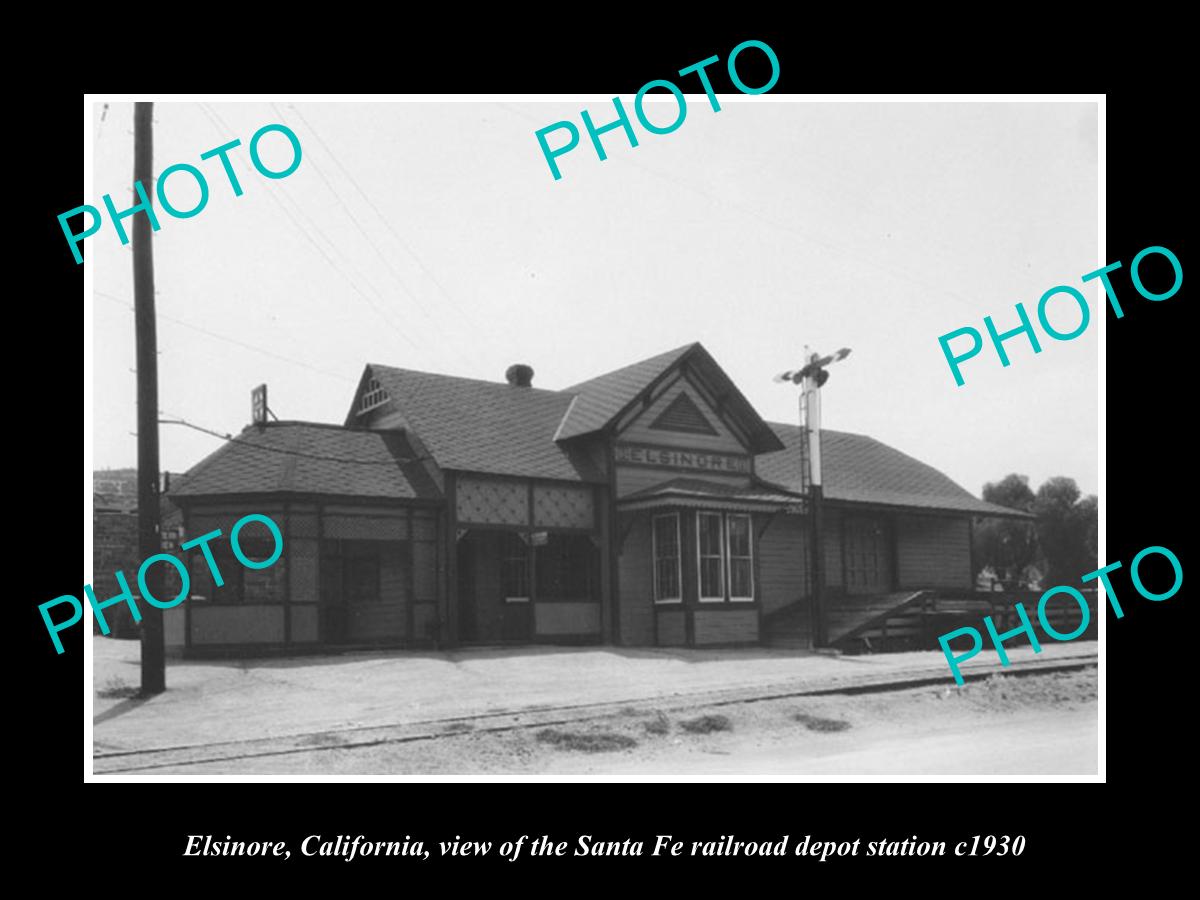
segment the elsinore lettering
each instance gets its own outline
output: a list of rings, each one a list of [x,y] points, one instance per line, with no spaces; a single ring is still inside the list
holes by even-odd
[[[663,466],[673,468],[685,468],[712,471],[722,471],[745,473],[751,471],[748,457],[722,453],[709,453],[680,451],[669,448],[661,448],[650,445],[618,444],[615,449],[615,462],[646,466]]]
[[[208,184],[200,169],[187,163],[176,163],[158,174],[156,192],[160,205],[169,216],[182,219],[194,217],[206,207],[210,194]],[[256,131],[249,143],[249,155],[254,168],[266,178],[276,180],[284,178],[296,171],[302,158],[301,144],[295,133],[285,125],[275,123],[266,125]],[[103,218],[96,206],[85,204],[57,216],[58,221],[77,263],[82,263],[83,259],[78,246],[83,240],[97,233],[103,225]],[[162,227],[141,181],[135,181],[133,188],[140,202],[125,210],[118,212],[110,194],[104,194],[102,200],[121,244],[126,246],[130,239],[121,221],[140,212],[145,212],[154,232]],[[259,151],[259,142],[270,132],[280,132],[290,143],[293,156],[292,162],[280,171],[265,167]],[[176,173],[184,173],[194,180],[199,190],[199,198],[195,206],[188,210],[176,208],[168,199],[167,190],[168,179]],[[235,198],[245,193],[234,171],[228,154],[242,144],[238,138],[199,155],[202,162],[218,156]],[[66,220],[81,213],[92,216],[92,224],[77,234],[72,232]],[[181,183],[184,179],[182,174],[173,183]]]
[[[1060,285],[1050,289],[1043,294],[1037,305],[1037,318],[1044,332],[1056,341],[1070,341],[1084,334],[1092,317],[1086,299],[1081,292],[1070,286]],[[1174,296],[1182,287],[1182,267],[1174,252],[1164,247],[1151,245],[1134,256],[1129,270],[1132,283],[1139,294],[1148,300],[1161,301]],[[964,386],[960,364],[978,355],[983,350],[983,338],[978,330],[968,325],[938,337],[938,341],[957,385]],[[1003,343],[1024,333],[1036,355],[1042,348],[1028,313],[1022,303],[1017,303],[1015,309],[1019,325],[1000,333],[991,316],[985,316],[983,322],[1003,368],[1011,364]],[[1141,264],[1150,255],[1165,257],[1173,270],[1174,280],[1170,288],[1158,293],[1148,290],[1142,280]],[[1097,279],[1103,284],[1107,297],[1117,319],[1124,318],[1124,312],[1108,274],[1121,268],[1123,263],[1118,261],[1080,277],[1084,283]],[[1071,300],[1078,307],[1079,323],[1072,328],[1061,332],[1050,324],[1047,313],[1052,301],[1062,309],[1071,309]],[[961,337],[967,337],[972,341],[969,348],[960,344],[959,351],[952,355],[949,342]]]
[[[190,588],[189,566],[177,556],[160,552],[145,559],[138,570],[137,581],[141,598],[152,606],[165,610],[179,605],[189,596]],[[274,564],[281,556],[283,549],[282,533],[277,524],[266,515],[254,513],[244,516],[233,525],[229,538],[235,558],[245,567],[254,570],[264,569]],[[58,654],[65,652],[58,633],[79,623],[83,614],[82,602],[74,595],[63,595],[41,604],[38,608]],[[105,601],[98,601],[90,584],[84,585],[83,590],[100,624],[102,634],[107,635],[111,632],[102,610],[123,602],[127,604],[134,622],[140,622],[142,618],[124,572],[119,570],[113,574],[122,590],[115,596]],[[245,555],[239,541],[240,531],[249,522],[263,523],[271,534],[275,545],[273,553],[266,560],[255,560]],[[153,565],[160,562],[172,566],[179,573],[181,589],[172,600],[162,600],[153,596],[147,587],[146,574]],[[179,545],[183,551],[199,547],[212,575],[214,584],[219,587],[225,583],[208,543],[222,534],[219,528]],[[49,611],[52,607],[63,604],[73,605],[73,613],[68,620],[58,623],[52,621]]]
[[[1078,589],[1070,586],[1054,586],[1043,593],[1037,607],[1037,617],[1044,631],[1051,639],[1062,642],[1073,640],[1084,634],[1090,623],[1090,611],[1086,599]],[[1147,599],[1157,602],[1168,599],[1176,594],[1182,586],[1182,566],[1176,555],[1166,547],[1150,546],[1138,553],[1130,564],[1130,577],[1137,592]],[[959,664],[977,655],[983,649],[983,637],[976,628],[964,627],[941,635],[938,639],[957,685],[964,683]],[[1028,638],[1035,654],[1041,652],[1041,647],[1028,615],[1020,601],[1013,605],[1022,625],[1002,634],[997,633],[992,617],[984,616],[984,624],[1003,667],[1009,665],[1009,659],[1003,645],[1005,641],[1024,633]],[[1163,556],[1170,562],[1174,575],[1174,584],[1166,592],[1156,593],[1147,590],[1141,579],[1140,568],[1143,560],[1150,554]],[[1081,609],[1081,621],[1075,630],[1067,633],[1057,631],[1049,622],[1046,613],[1047,601],[1060,594],[1068,595]],[[1118,561],[1082,576],[1081,583],[1099,580],[1118,619],[1123,618],[1124,614],[1108,574],[1122,567],[1122,562]],[[973,644],[971,649],[957,656],[952,653],[948,642],[962,635],[969,635]]]
[[[687,114],[687,103],[684,94],[672,81],[656,79],[645,83],[637,93],[633,104],[635,116],[643,128],[651,134],[664,135],[677,130],[685,121]],[[728,74],[735,87],[744,94],[756,95],[767,92],[777,83],[780,73],[779,58],[766,43],[756,40],[747,40],[736,46],[731,52],[727,61]],[[534,133],[555,181],[561,179],[562,175],[556,160],[577,147],[580,141],[579,130],[573,122],[564,120],[552,124]],[[626,109],[618,96],[611,99],[616,111],[616,119],[598,127],[587,110],[581,111],[581,118],[600,162],[608,158],[600,136],[617,129],[623,130],[631,147],[638,147],[638,139]],[[765,55],[771,66],[771,76],[765,84],[757,87],[748,86],[738,74],[737,57],[752,47]],[[666,90],[672,94],[678,107],[674,120],[668,124],[651,122],[643,106],[647,92],[655,89]],[[680,76],[696,73],[714,112],[719,112],[721,108],[706,71],[706,67],[719,62],[719,57],[715,55],[677,71]],[[557,130],[565,130],[568,136],[562,145],[552,150],[546,136]]]

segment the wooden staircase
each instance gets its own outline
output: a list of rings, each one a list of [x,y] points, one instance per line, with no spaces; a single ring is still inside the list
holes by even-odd
[[[965,626],[984,632],[984,616],[992,616],[997,630],[1004,632],[1021,625],[1013,604],[1021,602],[1044,643],[1051,641],[1037,622],[1036,611],[1040,592],[1022,591],[999,593],[929,589],[863,596],[832,595],[826,598],[828,645],[846,651],[870,650],[938,649],[937,636]],[[763,642],[768,647],[786,649],[811,649],[811,631],[808,599],[803,599],[765,617],[762,624]],[[1047,612],[1048,621],[1060,633],[1069,634],[1079,626],[1080,613],[1076,604],[1066,601],[1053,603]],[[1081,637],[1086,640],[1095,640],[1099,631],[1095,589],[1083,592],[1089,606],[1090,624]],[[1012,638],[1010,644],[1024,641]]]
[[[893,632],[902,625],[897,619],[908,619],[920,616],[924,602],[933,595],[931,591],[904,591],[878,595],[832,597],[827,606],[827,626],[828,642],[833,646],[878,630],[886,635],[890,623]],[[905,621],[903,626],[909,626],[909,622]]]

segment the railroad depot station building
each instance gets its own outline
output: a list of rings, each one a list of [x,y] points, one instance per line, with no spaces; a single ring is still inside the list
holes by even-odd
[[[343,425],[280,421],[251,426],[173,482],[168,497],[181,509],[183,541],[219,528],[223,537],[210,544],[226,583],[216,587],[198,547],[187,553],[192,579],[190,599],[165,614],[168,646],[187,655],[345,646],[450,647],[475,644],[588,643],[630,646],[723,646],[759,644],[780,633],[801,647],[810,640],[811,544],[803,433],[798,425],[764,422],[704,347],[694,343],[557,391],[533,387],[529,366],[512,366],[505,382],[489,382],[374,365],[366,366]],[[937,470],[868,436],[824,430],[823,597],[833,641],[840,611],[895,605],[921,591],[968,594],[973,590],[971,519],[1014,512],[980,501]],[[264,513],[276,521],[285,540],[281,558],[258,572],[237,564],[227,539],[232,523],[247,513]],[[240,543],[251,557],[266,558],[274,547],[265,527],[245,528]]]

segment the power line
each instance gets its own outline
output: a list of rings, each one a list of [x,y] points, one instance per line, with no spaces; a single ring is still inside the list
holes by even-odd
[[[399,285],[433,324],[437,324],[419,298],[408,288],[356,216],[342,198],[340,193],[336,190],[315,159],[311,159],[313,168],[350,219],[396,280]],[[286,119],[276,104],[272,102],[270,106],[282,121],[286,123]],[[322,146],[328,151],[328,147],[321,141]]]
[[[297,229],[312,245],[336,273],[340,275],[380,318],[414,349],[419,352],[421,348],[390,319],[377,305],[329,255],[297,220],[287,206],[277,197],[275,192],[265,192],[280,208]],[[224,127],[226,133],[233,131],[216,112],[212,110],[204,102],[197,104],[218,130]],[[313,229],[333,247],[333,242],[313,223]]]
[[[180,418],[175,419],[158,419],[160,424],[180,425],[208,435],[219,438],[227,442],[243,445],[256,450],[301,458],[352,465],[396,467],[397,463],[411,463],[431,459],[431,457],[397,457],[387,461],[354,459],[313,454],[273,447],[255,443],[194,424]]]
[[[353,289],[359,293],[368,304],[383,320],[415,349],[419,349],[415,343],[397,326],[385,312],[360,289],[349,274],[345,272],[296,219],[281,197],[290,196],[285,193],[281,196],[272,193],[268,194],[301,233],[326,260],[333,269],[347,281]],[[296,210],[318,236],[322,238],[332,251],[340,256],[352,267],[353,263],[309,216],[298,202],[291,198]],[[223,127],[228,131],[232,130],[227,123],[209,104],[201,103],[200,105],[218,127]],[[360,276],[380,301],[386,304],[387,300],[362,272],[358,272]],[[249,173],[244,160],[238,159],[244,170]]]
[[[159,312],[158,319],[164,319],[217,340],[222,341],[296,365],[317,373],[340,380],[357,384],[357,379],[352,379],[340,374],[325,370],[300,360],[235,339],[190,323],[165,313]],[[121,298],[105,292],[96,290],[94,294],[111,300],[132,310],[133,306]]]
[[[412,258],[443,295],[450,306],[472,327],[476,327],[477,323],[471,320],[445,288],[406,241],[393,227],[388,219],[365,192],[326,142],[297,107],[293,104],[288,104],[329,155],[358,193],[369,206],[400,245]]]
[[[452,340],[450,336],[414,291],[410,289],[379,246],[343,198],[342,193],[336,189],[314,156],[310,153],[309,158],[314,170],[370,247],[383,264],[401,290],[412,302],[438,333],[449,348],[460,361],[466,365],[470,362],[466,356]],[[269,105],[280,120],[287,124],[287,119],[275,103],[271,101]],[[378,289],[369,284],[371,288],[382,301],[384,299]],[[322,146],[329,152],[328,147],[321,141]]]

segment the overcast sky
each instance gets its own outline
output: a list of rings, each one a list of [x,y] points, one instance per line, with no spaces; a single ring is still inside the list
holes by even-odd
[[[560,388],[691,341],[701,341],[765,419],[791,423],[797,419],[795,387],[772,383],[772,375],[798,364],[804,343],[826,352],[850,346],[823,392],[824,426],[872,436],[935,466],[978,496],[984,482],[1018,471],[1036,485],[1054,474],[1074,477],[1085,492],[1097,493],[1097,282],[1086,289],[1094,319],[1083,337],[1064,343],[1041,336],[1043,352],[1035,356],[1024,337],[1007,342],[1012,365],[1003,369],[990,348],[964,365],[965,387],[956,387],[936,338],[991,314],[1001,330],[1018,325],[1014,304],[1023,301],[1032,319],[1041,293],[1099,267],[1095,104],[820,104],[731,97],[716,114],[700,94],[677,132],[656,137],[638,128],[639,146],[631,149],[620,130],[603,136],[609,159],[599,162],[587,139],[558,161],[564,178],[553,180],[533,133],[588,107],[598,124],[611,120],[612,103],[157,103],[154,172],[183,161],[206,172],[211,193],[207,208],[191,219],[162,218],[154,239],[162,412],[217,431],[238,433],[249,420],[251,387],[268,382],[271,408],[281,418],[341,423],[367,362],[501,381],[513,361],[532,364],[537,387]],[[95,270],[95,468],[134,466],[136,421],[131,256],[108,223],[85,246]],[[105,192],[128,207],[132,167],[132,104],[112,104],[94,123],[96,207]],[[304,160],[291,177],[269,181],[251,168],[246,145],[259,126],[283,121],[300,136]],[[163,468],[183,472],[217,447],[220,440],[177,426],[163,425]],[[217,160],[199,161],[201,153],[235,138],[244,143],[231,156],[245,193],[235,199]],[[274,133],[261,144],[266,163],[280,169],[291,158],[285,138]],[[187,210],[196,199],[186,174],[170,177],[168,199]],[[1062,299],[1050,320],[1068,332],[1079,315]],[[674,102],[649,113],[653,121],[670,122]]]

